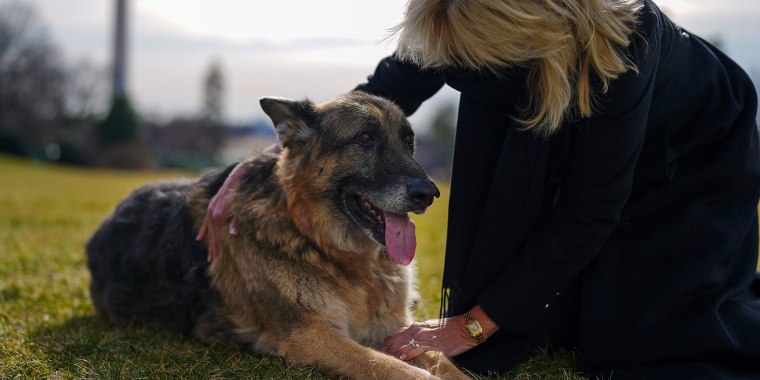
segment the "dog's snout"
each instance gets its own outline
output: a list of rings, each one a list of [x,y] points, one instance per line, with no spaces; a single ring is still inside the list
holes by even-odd
[[[434,197],[440,197],[440,192],[436,185],[432,181],[425,179],[412,179],[408,184],[408,193],[414,203],[420,206],[424,206],[426,207],[431,205]]]

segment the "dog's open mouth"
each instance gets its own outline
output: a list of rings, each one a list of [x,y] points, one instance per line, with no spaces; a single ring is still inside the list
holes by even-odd
[[[403,214],[395,213],[383,210],[371,204],[368,200],[358,196],[351,196],[348,203],[349,209],[354,218],[362,225],[370,230],[374,239],[385,246],[389,258],[396,264],[407,265],[411,262],[414,256],[416,248],[416,243],[415,226],[407,214]]]

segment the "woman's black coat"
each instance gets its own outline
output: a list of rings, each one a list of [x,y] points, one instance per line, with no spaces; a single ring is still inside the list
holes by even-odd
[[[746,74],[730,59],[703,40],[673,24],[648,0],[640,12],[640,27],[628,52],[638,69],[613,81],[608,93],[599,96],[593,117],[566,121],[560,131],[547,139],[519,129],[513,118],[526,103],[525,67],[508,68],[499,76],[458,69],[423,70],[387,57],[358,89],[388,97],[410,114],[445,83],[461,92],[452,177],[444,284],[451,292],[450,314],[458,315],[477,304],[503,329],[482,345],[455,359],[475,371],[506,370],[540,344],[576,344],[579,368],[592,376],[614,375],[614,379],[760,377],[760,289],[752,287],[758,256],[757,202],[760,191],[760,159],[756,126],[757,94]]]

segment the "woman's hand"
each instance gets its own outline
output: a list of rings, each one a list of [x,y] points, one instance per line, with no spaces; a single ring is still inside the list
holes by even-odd
[[[477,345],[476,340],[467,332],[463,316],[455,316],[441,320],[435,319],[413,324],[389,336],[380,351],[404,360],[411,360],[428,351],[439,351],[448,357],[456,356],[469,350]],[[478,305],[470,311],[481,325],[485,338],[489,337],[498,330],[499,326],[486,315]]]
[[[411,360],[428,351],[440,351],[449,357],[458,355],[477,345],[476,341],[466,332],[463,317],[455,316],[441,320],[435,319],[413,324],[389,336],[381,351],[404,360]],[[412,339],[414,339],[417,347],[413,347]]]
[[[204,221],[196,238],[198,241],[203,240],[207,235],[208,239],[207,245],[208,251],[207,259],[209,262],[219,256],[219,240],[225,232],[225,228],[228,223],[229,209],[229,205],[242,177],[245,172],[244,163],[240,163],[232,170],[223,184],[216,194],[211,198]],[[234,221],[229,221],[229,226],[226,231],[232,235],[237,235],[237,230]]]
[[[219,256],[219,242],[225,232],[233,235],[237,235],[237,230],[234,220],[228,220],[229,216],[229,204],[234,196],[241,179],[247,171],[247,166],[243,163],[239,163],[230,173],[218,192],[211,198],[204,221],[196,238],[198,241],[203,240],[207,235],[208,239],[207,245],[208,249],[208,254],[207,259],[209,262]],[[279,153],[282,149],[276,144],[265,150],[265,152]]]

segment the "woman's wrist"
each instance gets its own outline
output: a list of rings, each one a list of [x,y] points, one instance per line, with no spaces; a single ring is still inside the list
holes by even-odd
[[[477,320],[481,327],[483,335],[487,339],[499,330],[500,326],[489,317],[478,304],[469,311],[472,316]]]

